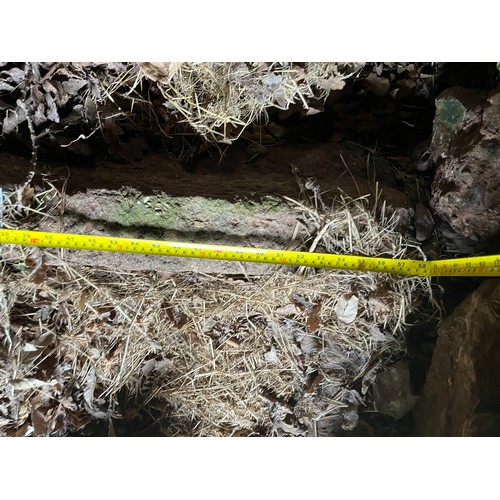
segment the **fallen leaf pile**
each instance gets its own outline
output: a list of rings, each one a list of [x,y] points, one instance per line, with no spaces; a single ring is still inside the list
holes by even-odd
[[[10,136],[28,149],[53,152],[59,150],[68,151],[84,157],[93,157],[98,152],[109,153],[129,161],[142,157],[144,142],[136,133],[146,128],[154,132],[152,124],[140,114],[133,115],[132,100],[136,96],[133,86],[137,79],[136,70],[133,64],[113,63],[100,64],[94,63],[34,63],[4,63],[0,68],[0,120],[1,132],[4,137]],[[125,92],[130,93],[127,98],[122,97]]]
[[[269,139],[276,141],[304,132],[283,121],[294,115],[303,118],[321,114],[328,110],[334,114],[336,127],[329,140],[338,141],[346,137],[358,140],[360,132],[380,131],[388,123],[393,126],[383,108],[391,111],[394,120],[411,128],[417,124],[419,116],[426,108],[419,99],[427,100],[431,92],[430,77],[415,63],[394,64],[304,63],[79,63],[29,62],[25,63],[0,63],[0,136],[5,144],[33,152],[33,164],[39,152],[66,158],[83,158],[87,163],[108,156],[127,162],[138,160],[149,150],[166,150],[179,158],[191,158],[210,144],[230,144],[241,137],[253,144]],[[381,102],[374,109],[370,109],[374,96]]]

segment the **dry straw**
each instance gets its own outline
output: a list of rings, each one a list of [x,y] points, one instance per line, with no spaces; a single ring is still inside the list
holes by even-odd
[[[64,251],[2,247],[2,265],[0,287],[0,433],[7,435],[59,435],[82,432],[91,422],[104,421],[112,433],[112,424],[131,415],[153,414],[162,436],[298,435],[327,435],[355,429],[360,405],[370,405],[369,390],[376,373],[404,352],[403,331],[407,316],[426,306],[431,294],[429,279],[342,271],[280,268],[262,276],[235,276],[186,273],[174,275],[152,272],[128,272],[107,268],[72,268],[64,259]],[[310,239],[293,245],[311,250],[401,258],[413,256],[415,251],[396,230],[397,218],[387,215],[383,206],[369,208],[367,199],[337,198],[333,207],[322,207],[317,196],[310,203],[288,200],[297,210],[297,219],[308,228]]]
[[[309,106],[316,100],[320,102],[326,99],[332,90],[339,90],[343,88],[347,79],[362,68],[362,64],[316,63],[297,64],[293,63],[190,63],[140,63],[140,74],[155,82],[164,99],[167,121],[175,120],[190,126],[190,132],[214,142],[230,143],[239,137],[248,125],[257,121],[265,121],[269,107],[288,110],[293,103],[300,103],[305,111],[316,112]]]

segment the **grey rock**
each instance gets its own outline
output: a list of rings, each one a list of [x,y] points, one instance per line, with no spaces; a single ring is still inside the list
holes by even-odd
[[[374,404],[376,411],[387,414],[398,420],[410,411],[418,401],[418,397],[411,393],[409,363],[405,360],[400,360],[385,371],[378,374],[373,387]]]
[[[430,238],[431,235],[434,228],[434,220],[431,213],[429,209],[420,203],[417,203],[415,209],[415,218],[414,216],[416,235],[416,239],[421,242],[425,241]]]

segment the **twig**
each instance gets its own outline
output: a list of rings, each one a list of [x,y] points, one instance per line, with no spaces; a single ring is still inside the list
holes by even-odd
[[[21,98],[16,101],[16,103],[20,108],[24,110],[26,117],[27,122],[30,133],[30,137],[32,145],[32,150],[31,163],[36,170],[37,160],[37,139],[33,125],[30,111],[26,105],[26,99],[28,91],[31,87],[32,82],[33,78],[33,72],[32,63],[27,62],[25,68],[25,73],[24,88],[21,95]]]

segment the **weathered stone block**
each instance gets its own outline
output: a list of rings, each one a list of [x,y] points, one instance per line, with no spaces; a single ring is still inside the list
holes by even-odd
[[[481,286],[459,305],[451,315],[442,322],[438,328],[438,339],[424,390],[414,412],[416,423],[417,434],[423,436],[500,436],[500,279],[493,279],[484,281]]]
[[[437,98],[432,143],[432,156],[437,168],[432,188],[431,208],[461,236],[478,241],[488,240],[500,233],[500,87],[489,93],[477,90],[455,87],[446,90]]]

